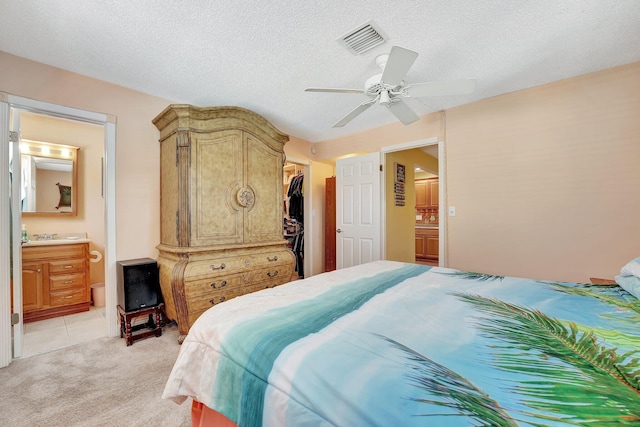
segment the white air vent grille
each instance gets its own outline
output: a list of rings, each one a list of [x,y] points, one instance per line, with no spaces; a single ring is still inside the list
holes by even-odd
[[[385,42],[385,35],[373,21],[369,21],[355,29],[351,30],[337,40],[341,43],[354,54],[361,54]]]

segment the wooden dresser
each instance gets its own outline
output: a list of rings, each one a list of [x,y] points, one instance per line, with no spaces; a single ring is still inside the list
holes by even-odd
[[[73,244],[27,246],[22,247],[22,268],[23,310],[24,323],[86,311],[90,310],[89,265],[89,242]]]
[[[188,105],[170,105],[152,121],[160,131],[161,157],[161,240],[159,250],[160,283],[168,317],[178,323],[181,343],[192,324],[207,308],[240,295],[290,282],[295,261],[283,238],[283,175],[284,145],[289,138],[256,113],[237,107],[221,107],[201,108]]]

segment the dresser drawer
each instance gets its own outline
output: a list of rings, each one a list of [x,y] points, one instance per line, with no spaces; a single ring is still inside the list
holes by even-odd
[[[85,259],[70,259],[68,260],[53,261],[49,262],[49,274],[52,275],[63,274],[67,274],[85,271]]]
[[[241,288],[244,282],[240,274],[234,274],[236,275],[219,276],[215,276],[193,281],[185,281],[185,296],[187,299],[198,298],[206,298],[208,295],[221,292],[234,292],[234,289]]]
[[[202,312],[211,307],[222,302],[227,301],[242,294],[242,287],[237,287],[235,288],[230,288],[223,291],[222,290],[209,292],[208,294],[202,294],[192,298],[187,298],[187,304],[189,312]]]
[[[199,261],[191,263],[188,265],[185,271],[185,280],[195,280],[212,278],[241,272],[245,267],[243,266],[241,258],[221,258],[204,261]]]
[[[58,275],[49,277],[49,290],[53,292],[58,290],[76,288],[84,290],[85,288],[85,274],[82,273],[78,274]]]
[[[257,283],[268,282],[281,284],[290,281],[292,274],[292,269],[290,265],[277,265],[270,268],[263,268],[258,270],[254,270],[245,274],[245,281],[244,285],[245,289],[245,293],[247,293],[247,287]]]
[[[204,261],[197,261],[189,264],[185,271],[185,278],[194,279],[232,274],[249,271],[259,268],[271,267],[286,264],[290,264],[293,258],[290,251],[286,249],[273,249],[262,252],[253,252],[248,254],[231,257],[222,257],[215,259]]]
[[[285,264],[272,268],[259,270],[254,273],[251,282],[246,282],[243,287],[243,293],[246,294],[273,287],[289,282],[293,273],[293,268],[291,264]]]
[[[59,292],[51,293],[50,296],[50,306],[62,306],[72,304],[86,302],[85,289],[71,289],[71,290]]]

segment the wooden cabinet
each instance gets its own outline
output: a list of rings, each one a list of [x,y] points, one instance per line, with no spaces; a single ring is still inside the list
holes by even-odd
[[[416,259],[426,259],[426,244],[424,236],[416,234],[415,239],[415,253]]]
[[[421,260],[426,260],[437,261],[439,258],[439,230],[435,228],[431,229],[421,228],[415,228],[415,247],[416,259]]]
[[[168,317],[178,323],[181,342],[191,325],[207,308],[240,295],[288,282],[293,274],[294,258],[283,237],[283,178],[284,144],[289,139],[258,114],[238,107],[221,107],[201,108],[188,105],[170,105],[152,121],[160,131],[161,189],[161,229],[159,253],[160,282]]]
[[[430,200],[430,196],[428,192],[429,188],[427,184],[426,180],[415,181],[415,194],[416,208],[423,208],[427,206],[427,201]]]
[[[22,262],[22,292],[23,312],[25,313],[35,311],[43,308],[43,296],[44,290],[42,284],[43,264],[40,262]]]
[[[427,182],[429,189],[429,207],[438,207],[439,205],[439,180],[437,179],[431,179]]]
[[[31,246],[22,247],[22,272],[23,310],[24,322],[40,320],[89,310],[90,306],[89,269],[89,243]]]
[[[416,208],[430,208],[439,206],[439,180],[436,178],[432,179],[415,180],[415,192]]]

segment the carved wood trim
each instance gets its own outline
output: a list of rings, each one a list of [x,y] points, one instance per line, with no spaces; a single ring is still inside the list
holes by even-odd
[[[174,265],[171,280],[171,286],[173,299],[177,320],[179,332],[181,336],[186,336],[189,330],[190,326],[188,309],[185,296],[184,280],[185,270],[189,262],[188,256],[182,255],[177,263]]]
[[[238,129],[251,133],[271,145],[271,140],[284,144],[289,140],[289,136],[281,132],[262,116],[252,111],[237,106],[199,107],[183,104],[171,104],[151,121],[160,131],[160,141],[164,140],[180,129],[195,132],[202,132],[207,133],[219,130]],[[273,148],[278,148],[276,143]]]
[[[182,130],[177,132],[176,145],[176,159],[178,170],[178,208],[176,220],[176,234],[178,246],[182,247],[189,246],[190,242],[190,171],[191,167],[190,162],[190,154],[191,146],[189,132]]]

